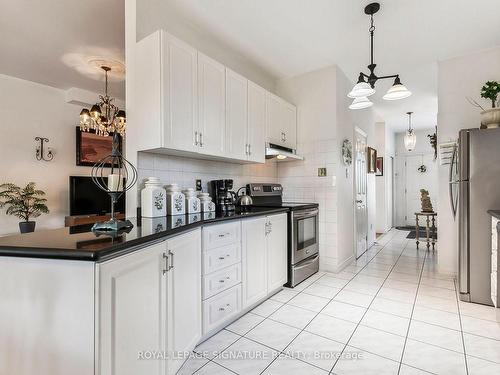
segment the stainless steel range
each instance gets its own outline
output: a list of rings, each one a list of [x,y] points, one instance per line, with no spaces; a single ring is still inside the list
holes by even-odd
[[[308,278],[319,270],[319,235],[318,204],[314,203],[305,203],[283,202],[282,199],[283,188],[280,184],[264,183],[246,184],[247,194],[251,196],[253,201],[253,206],[264,207],[284,207],[289,209],[288,216],[288,281],[286,286],[293,287]]]

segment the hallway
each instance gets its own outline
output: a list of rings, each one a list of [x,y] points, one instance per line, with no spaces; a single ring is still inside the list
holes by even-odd
[[[231,325],[196,348],[193,357],[186,362],[179,374],[319,374],[487,374],[500,373],[500,317],[494,308],[458,302],[454,280],[437,272],[436,253],[416,249],[414,240],[406,240],[407,231],[391,230],[357,261],[338,274],[319,273],[293,289],[285,289],[260,305]]]

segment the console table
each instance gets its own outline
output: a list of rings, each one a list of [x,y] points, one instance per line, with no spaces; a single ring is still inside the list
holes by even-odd
[[[437,214],[436,212],[415,212],[416,228],[416,239],[417,251],[419,247],[419,230],[420,228],[419,223],[419,219],[421,216],[425,218],[426,224],[426,240],[427,250],[429,251],[431,244],[433,252],[435,250],[436,236],[436,230],[435,221]]]

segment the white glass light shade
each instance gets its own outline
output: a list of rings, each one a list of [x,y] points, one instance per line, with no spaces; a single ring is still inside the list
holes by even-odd
[[[367,97],[362,97],[358,98],[355,98],[352,103],[349,107],[349,109],[354,109],[352,110],[358,109],[362,109],[370,107],[373,105],[373,101],[372,103]]]
[[[409,97],[412,93],[402,84],[393,84],[395,85],[391,86],[387,92],[383,97],[384,100],[396,100],[403,99]]]
[[[407,151],[409,151],[409,152],[414,150],[416,143],[416,135],[413,129],[409,130],[408,129],[404,137],[404,145]]]
[[[366,82],[358,82],[349,93],[347,96],[351,98],[354,98],[367,97],[374,94],[376,91]]]

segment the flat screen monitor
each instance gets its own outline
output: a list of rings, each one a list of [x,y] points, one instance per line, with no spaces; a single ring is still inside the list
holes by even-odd
[[[91,177],[85,176],[70,176],[70,216],[93,215],[102,215],[109,214],[111,210],[111,203],[109,195],[94,184]],[[115,207],[116,213],[125,213],[125,193],[119,199]],[[107,184],[107,178],[105,178],[106,182]]]

